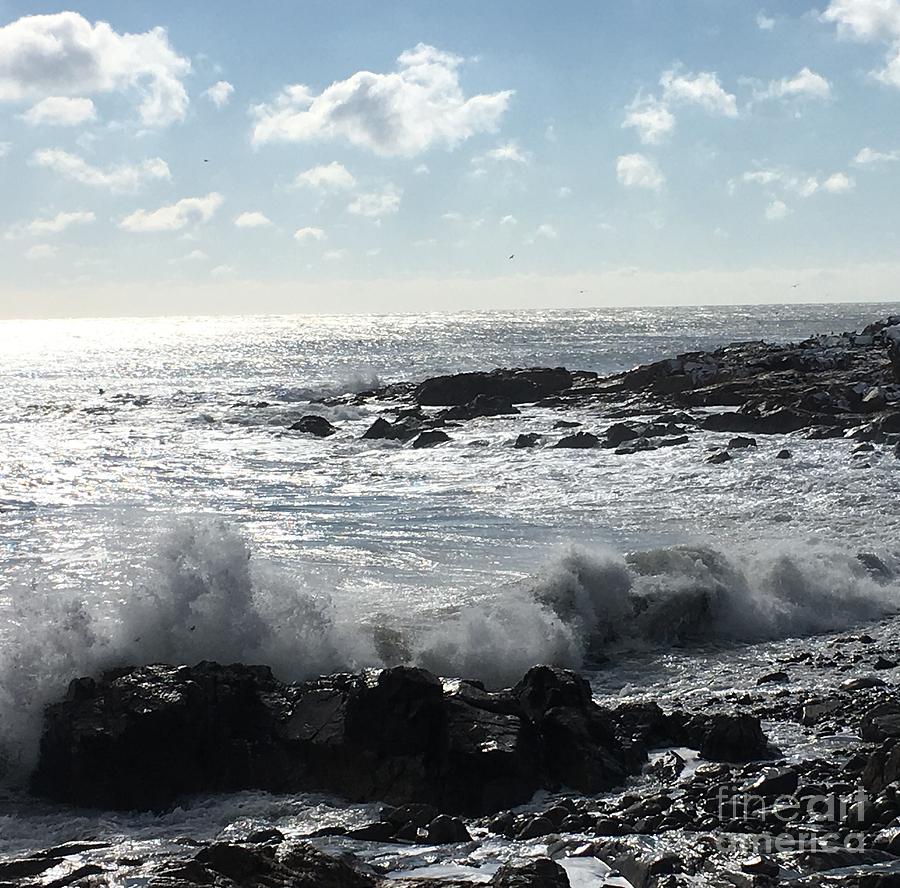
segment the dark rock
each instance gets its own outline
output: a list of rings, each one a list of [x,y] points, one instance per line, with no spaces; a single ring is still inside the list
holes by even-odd
[[[742,872],[754,875],[766,876],[772,878],[777,877],[780,871],[780,866],[770,858],[761,856],[758,856],[748,859],[742,862],[741,867]]]
[[[529,819],[521,828],[516,835],[517,840],[526,840],[541,837],[552,834],[556,831],[556,826],[547,818],[543,816],[538,816]]]
[[[409,416],[392,423],[381,417],[377,418],[363,435],[362,439],[374,439],[407,441],[416,436],[422,429],[422,420],[414,416]]]
[[[451,440],[450,436],[440,430],[422,431],[412,443],[412,447],[418,449],[432,447]]]
[[[742,791],[750,794],[768,799],[793,794],[797,789],[799,782],[799,774],[795,768],[772,768],[765,771],[755,780],[745,786]]]
[[[761,685],[771,683],[784,683],[790,681],[788,673],[781,671],[774,671],[760,676],[757,680],[757,685]]]
[[[285,836],[279,829],[272,827],[251,832],[246,838],[246,842],[250,844],[279,844],[285,840]]]
[[[786,449],[781,449],[775,458],[780,460],[784,460],[791,459],[792,455],[790,451]]]
[[[629,455],[641,452],[652,451],[657,450],[659,446],[658,444],[645,437],[640,437],[627,442],[616,448],[615,453],[618,455]]]
[[[757,443],[755,439],[750,437],[738,436],[730,440],[727,445],[727,449],[738,449],[755,448],[757,447]]]
[[[608,428],[605,434],[607,446],[612,447],[617,447],[624,443],[641,437],[641,432],[631,425],[624,423],[616,423]]]
[[[540,434],[534,433],[523,433],[518,435],[514,445],[516,449],[530,448],[534,447],[538,444],[542,437]]]
[[[872,668],[876,670],[891,670],[897,668],[900,664],[898,661],[879,656]]]
[[[900,702],[890,701],[878,705],[870,709],[864,714],[860,724],[859,734],[862,739],[868,742],[882,742],[889,739],[900,737]]]
[[[670,437],[658,439],[658,446],[662,448],[665,447],[669,447],[680,446],[689,443],[690,438],[686,435],[681,435],[683,436]]]
[[[840,689],[846,691],[855,691],[873,688],[882,687],[886,684],[883,680],[875,676],[862,676],[860,677],[848,679],[840,684]]]
[[[581,426],[581,423],[576,421],[559,420],[553,424],[553,429],[558,429],[575,428]]]
[[[720,451],[715,453],[706,460],[708,463],[716,465],[729,462],[733,459],[727,451]]]
[[[570,883],[564,869],[548,858],[537,858],[524,863],[505,864],[496,872],[489,884],[493,888],[569,888]]]
[[[466,681],[446,695],[439,680],[424,670],[404,666],[360,675],[336,675],[294,685],[278,683],[267,668],[202,663],[195,667],[154,666],[115,670],[96,682],[75,681],[67,700],[48,707],[39,764],[31,780],[35,793],[64,802],[116,809],[161,809],[190,792],[227,792],[253,788],[279,792],[332,792],[357,801],[382,800],[401,805],[427,802],[447,813],[481,814],[522,804],[538,789],[568,785],[581,792],[595,792],[619,784],[642,763],[616,739],[610,717],[592,701],[588,685],[574,673],[543,667],[531,670],[512,691],[490,693]],[[423,814],[423,826],[438,816],[433,809]]]
[[[717,713],[712,715],[696,719],[692,731],[700,735],[699,751],[704,758],[715,761],[738,762],[762,758],[768,754],[768,746],[758,718],[744,713]]]
[[[63,859],[46,856],[40,857],[0,861],[0,880],[14,880],[32,878],[60,864]]]
[[[900,778],[900,744],[893,740],[888,740],[878,749],[873,752],[867,760],[863,770],[862,781],[866,789],[877,793]]]
[[[439,815],[427,826],[427,841],[431,844],[447,844],[469,842],[472,838],[463,821],[458,818],[445,815]]]
[[[518,414],[519,410],[515,407],[509,398],[495,395],[479,394],[471,401],[466,404],[452,407],[440,413],[441,418],[448,420],[470,420],[476,418]]]
[[[600,442],[598,437],[591,433],[587,432],[579,432],[572,435],[564,437],[553,446],[557,448],[584,449],[599,447]]]
[[[323,417],[315,415],[305,415],[290,426],[290,431],[298,431],[313,435],[317,437],[326,437],[334,434],[337,430],[328,420]]]
[[[564,368],[532,368],[528,369],[499,369],[487,372],[471,372],[430,378],[419,384],[413,392],[413,399],[421,405],[454,406],[469,404],[479,395],[504,398],[514,403],[533,402],[570,388],[573,382],[572,374]]]

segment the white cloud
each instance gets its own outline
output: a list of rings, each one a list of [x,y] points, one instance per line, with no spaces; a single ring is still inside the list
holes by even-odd
[[[768,16],[762,11],[757,14],[756,23],[759,29],[765,31],[769,31],[773,30],[776,24],[775,19]]]
[[[57,247],[47,244],[38,244],[29,248],[25,253],[25,258],[30,261],[39,261],[53,258],[57,252]]]
[[[338,249],[327,251],[323,254],[322,258],[327,261],[338,261],[344,258],[348,255],[348,249]]]
[[[425,164],[423,163],[416,166],[413,171],[415,175],[428,175],[430,172],[430,168]]]
[[[232,266],[225,264],[214,267],[210,272],[210,275],[216,278],[220,278],[233,276],[236,272],[236,269]]]
[[[301,243],[308,241],[321,241],[327,238],[326,232],[323,229],[315,227],[304,227],[297,230],[293,235],[294,239]]]
[[[5,158],[11,152],[12,148],[12,143],[8,142],[0,142],[0,159]]]
[[[858,152],[853,161],[853,163],[859,166],[873,165],[900,161],[900,150],[895,150],[887,152],[878,152],[868,147],[864,147]]]
[[[654,97],[644,98],[638,96],[626,110],[626,115],[621,128],[633,128],[637,130],[640,141],[645,144],[656,145],[664,141],[675,127],[675,118],[666,105]]]
[[[771,221],[776,221],[784,219],[791,212],[788,207],[782,200],[773,200],[767,207],[765,211],[765,218]]]
[[[738,117],[736,97],[723,88],[715,72],[706,72],[681,74],[675,69],[663,73],[660,79],[660,84],[663,88],[663,98],[666,102],[698,105],[711,114],[718,114],[729,117]]]
[[[504,215],[500,220],[500,226],[513,226],[517,225],[518,221],[515,216],[511,215]]]
[[[389,185],[379,192],[360,193],[348,206],[347,210],[352,214],[368,218],[378,218],[398,212],[403,192],[393,185]]]
[[[557,231],[554,226],[548,223],[543,223],[538,226],[530,237],[529,237],[527,242],[532,243],[539,239],[556,240],[559,236]]]
[[[366,250],[365,255],[369,257],[374,257],[379,255],[382,251],[381,247],[369,248],[371,249]]]
[[[826,78],[805,66],[794,77],[771,81],[767,89],[757,95],[756,99],[805,98],[825,100],[831,98],[831,85]]]
[[[293,183],[299,187],[310,187],[325,190],[345,190],[353,188],[356,184],[356,179],[341,163],[334,161],[326,165],[319,165],[299,174]]]
[[[870,72],[874,78],[890,86],[900,88],[900,0],[831,0],[829,6],[821,15],[821,20],[837,25],[838,36],[853,38],[862,41],[881,41],[893,44],[886,58],[886,67]]]
[[[510,141],[488,151],[483,155],[483,159],[500,162],[510,162],[522,164],[527,164],[530,158],[528,154],[522,150],[515,141]],[[475,158],[478,161],[482,158]]]
[[[122,165],[101,169],[88,163],[80,157],[59,149],[41,149],[32,154],[31,164],[50,169],[64,177],[88,185],[108,188],[113,191],[123,192],[134,191],[147,181],[172,178],[168,165],[161,158],[152,158],[135,165]]]
[[[208,255],[203,251],[199,249],[196,249],[178,259],[172,260],[173,263],[194,262],[203,262],[209,259]]]
[[[665,178],[655,161],[642,154],[635,153],[618,156],[616,169],[619,182],[626,187],[637,187],[652,190],[658,190],[665,184]]]
[[[37,218],[17,229],[23,233],[35,236],[44,236],[59,233],[74,225],[88,224],[94,222],[96,217],[92,211],[78,211],[74,212],[61,212],[50,218]]]
[[[464,59],[421,43],[399,56],[397,70],[386,75],[361,70],[345,80],[333,83],[317,95],[304,85],[286,87],[273,103],[256,107],[252,142],[259,144],[275,141],[298,142],[341,139],[384,156],[414,156],[436,146],[451,148],[477,133],[495,131],[513,93],[509,90],[465,97],[459,81],[459,69]]]
[[[121,220],[120,227],[124,230],[134,232],[162,232],[179,231],[189,226],[208,221],[223,203],[225,199],[218,193],[212,192],[202,197],[184,198],[173,204],[164,206],[152,211],[138,209]]]
[[[822,21],[836,24],[839,34],[861,40],[873,40],[881,38],[893,38],[900,37],[900,0],[832,0],[821,16]]]
[[[561,186],[557,191],[557,196],[562,199],[567,198],[571,196],[573,192],[571,187],[567,186]]]
[[[855,188],[855,181],[843,172],[838,172],[831,175],[823,182],[822,187],[826,192],[836,194],[849,192]]]
[[[91,98],[74,98],[59,96],[52,96],[41,100],[22,115],[22,119],[30,125],[35,126],[43,124],[62,126],[75,126],[96,119],[96,110]]]
[[[221,108],[228,104],[235,90],[233,85],[229,81],[221,80],[209,87],[203,94],[207,98],[218,108]]]
[[[179,56],[170,45],[166,31],[160,26],[142,34],[119,34],[104,22],[91,23],[77,12],[61,12],[56,14],[25,16],[0,28],[0,101],[39,101],[48,97],[81,96],[118,92],[135,93],[139,100],[139,118],[145,126],[160,126],[185,119],[189,100],[181,79],[190,72],[190,61]]]
[[[234,221],[235,226],[241,228],[257,228],[271,226],[273,222],[264,214],[257,211],[241,213]]]

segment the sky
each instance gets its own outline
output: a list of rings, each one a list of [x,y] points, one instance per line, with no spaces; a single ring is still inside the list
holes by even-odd
[[[0,1],[0,317],[237,313],[376,312],[509,308],[897,299],[900,288],[900,0],[602,0],[549,3],[532,0],[259,1],[259,3],[79,2],[72,6]]]

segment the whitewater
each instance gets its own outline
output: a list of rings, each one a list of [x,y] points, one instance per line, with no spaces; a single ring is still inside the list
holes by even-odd
[[[360,439],[377,414],[375,404],[319,404],[319,399],[446,372],[506,366],[562,366],[607,374],[684,351],[740,340],[791,341],[814,333],[858,329],[897,306],[863,304],[360,316],[12,321],[0,323],[0,527],[0,785],[0,853],[27,849],[66,833],[64,822],[20,793],[36,758],[43,706],[63,695],[70,679],[121,664],[210,660],[265,663],[287,681],[340,670],[407,663],[500,686],[542,661],[579,669],[591,679],[597,696],[689,695],[698,688],[742,686],[748,661],[791,650],[799,638],[875,623],[900,611],[899,467],[892,459],[860,472],[841,441],[814,441],[788,466],[754,453],[726,474],[700,459],[695,445],[621,457],[609,452],[512,450],[516,433],[528,429],[529,407],[513,426],[504,416],[472,420],[439,449],[416,451],[395,442]],[[116,817],[114,829],[138,843],[150,829],[213,836],[248,817],[294,824],[361,821],[367,809],[320,800],[245,795],[201,802],[161,819]],[[310,412],[327,417],[340,430],[324,440],[288,431],[291,422]],[[873,552],[888,567],[875,577],[856,556]],[[585,410],[586,427],[600,418]]]

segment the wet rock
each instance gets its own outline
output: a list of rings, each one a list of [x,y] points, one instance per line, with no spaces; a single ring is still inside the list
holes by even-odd
[[[415,416],[409,416],[392,423],[381,417],[377,418],[369,428],[362,436],[363,439],[408,441],[416,436],[422,429],[422,420]]]
[[[517,449],[531,448],[536,446],[542,438],[541,434],[533,433],[523,433],[518,435],[516,440],[514,446]]]
[[[298,431],[318,437],[327,437],[334,434],[337,430],[328,420],[323,417],[315,415],[305,415],[289,427],[291,431]]]
[[[780,866],[769,857],[759,856],[744,860],[741,864],[741,868],[742,872],[754,875],[766,876],[772,878],[777,877],[780,871]]]
[[[879,656],[873,665],[873,669],[881,671],[886,670],[891,670],[897,668],[900,664],[898,661]]]
[[[431,844],[447,844],[469,842],[472,838],[463,821],[458,818],[445,815],[440,815],[430,822],[426,829],[426,841]]]
[[[553,424],[552,429],[562,429],[575,428],[581,426],[581,423],[576,421],[559,420]]]
[[[890,701],[878,705],[870,709],[864,714],[860,724],[859,734],[862,739],[869,742],[882,742],[889,739],[900,737],[900,702]]]
[[[579,432],[572,435],[566,436],[560,439],[554,446],[555,448],[572,449],[588,449],[598,447],[600,443],[599,438],[594,434],[587,432]]]
[[[455,406],[441,412],[440,417],[447,420],[470,420],[476,418],[518,414],[519,410],[515,407],[509,398],[495,395],[479,394],[471,401],[464,405]]]
[[[536,401],[569,388],[573,385],[573,375],[564,368],[532,368],[528,369],[499,369],[487,372],[473,372],[434,377],[419,384],[413,391],[413,399],[421,405],[446,406],[458,406],[468,404],[480,395],[507,399],[513,403],[527,403]]]
[[[785,683],[790,680],[788,673],[779,670],[767,673],[761,676],[757,680],[757,685],[761,685],[775,683]]]
[[[781,796],[793,794],[797,789],[799,782],[799,774],[795,768],[772,768],[766,770],[757,778],[745,786],[742,791],[757,796],[769,799]]]
[[[768,746],[758,718],[745,713],[717,713],[710,716],[698,718],[692,730],[700,735],[699,751],[704,758],[715,761],[734,762],[747,761],[765,757],[768,753]]]
[[[840,707],[840,702],[836,700],[828,700],[828,701],[808,703],[803,707],[801,718],[801,723],[806,726],[815,726],[820,720],[837,711]]]
[[[524,863],[504,864],[494,875],[489,884],[493,888],[569,888],[570,883],[567,874],[563,868],[548,858],[538,858]]]
[[[32,878],[62,863],[62,858],[45,857],[16,859],[0,861],[0,880],[14,880]]]
[[[720,451],[715,453],[707,459],[707,463],[715,465],[722,464],[729,462],[733,459],[727,451]]]
[[[631,425],[626,423],[616,423],[608,428],[605,433],[606,441],[606,446],[613,447],[618,447],[626,442],[634,440],[641,437],[641,432]]]
[[[782,449],[777,453],[775,458],[779,460],[787,460],[792,458],[792,454],[790,450],[786,449]]]
[[[750,437],[738,436],[730,440],[727,445],[727,449],[739,449],[756,448],[757,444],[756,439]]]
[[[840,689],[846,691],[856,691],[885,686],[885,681],[875,676],[863,676],[849,679],[840,684]]]
[[[450,436],[441,430],[422,431],[413,441],[412,447],[417,449],[433,447],[451,440]]]
[[[641,452],[653,451],[658,449],[659,444],[655,443],[646,437],[640,437],[627,442],[616,448],[615,453],[618,455],[629,455]]]
[[[592,701],[587,683],[573,673],[543,667],[531,670],[513,690],[491,693],[465,681],[446,694],[439,679],[422,669],[400,667],[356,675],[337,675],[289,686],[276,681],[267,668],[202,663],[195,667],[155,666],[116,670],[99,679],[74,681],[67,699],[48,708],[39,764],[31,780],[34,792],[63,802],[118,809],[164,809],[182,795],[199,792],[227,792],[253,788],[279,792],[328,791],[356,801],[384,800],[394,804],[431,803],[445,813],[483,814],[526,802],[540,787],[568,786],[589,793],[619,785],[643,761],[617,740],[610,717]],[[432,810],[425,826],[438,814]]]
[[[516,834],[516,838],[520,840],[526,840],[541,837],[552,834],[556,831],[556,826],[547,818],[543,816],[538,816],[529,819]]]

